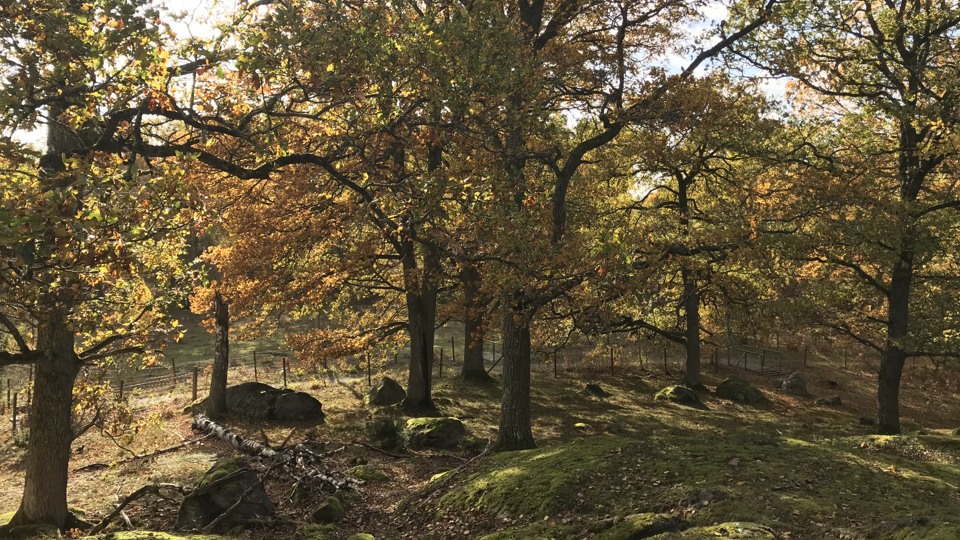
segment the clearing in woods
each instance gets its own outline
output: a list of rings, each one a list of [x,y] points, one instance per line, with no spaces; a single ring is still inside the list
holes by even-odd
[[[955,429],[960,411],[956,374],[915,365],[907,373],[903,397],[908,429],[903,437],[876,436],[864,422],[874,414],[873,364],[859,358],[847,367],[822,357],[801,371],[812,396],[793,397],[775,388],[776,380],[723,365],[704,370],[710,389],[727,377],[744,378],[761,390],[766,401],[752,406],[724,400],[707,391],[700,394],[705,410],[653,399],[659,388],[675,383],[678,374],[664,375],[662,367],[621,365],[614,377],[597,365],[554,375],[550,364],[533,371],[533,412],[539,449],[476,457],[495,435],[499,411],[500,385],[477,386],[459,382],[449,364],[436,386],[436,402],[443,414],[462,419],[471,433],[466,442],[451,450],[372,449],[391,434],[371,431],[367,424],[375,417],[403,418],[397,411],[363,404],[368,388],[363,372],[338,378],[297,371],[289,386],[311,393],[323,401],[326,423],[270,425],[229,419],[224,423],[239,434],[277,446],[284,441],[322,441],[328,450],[346,448],[327,457],[333,466],[367,480],[360,497],[351,499],[344,518],[334,525],[311,524],[311,516],[321,499],[293,502],[293,484],[280,478],[265,483],[278,508],[276,516],[261,526],[229,533],[239,538],[336,539],[367,532],[378,538],[753,538],[957,538],[956,508],[960,508],[960,433]],[[189,389],[136,390],[128,397],[139,421],[133,432],[112,440],[92,431],[75,441],[68,500],[92,522],[107,514],[118,499],[151,482],[192,486],[217,458],[239,454],[235,449],[212,437],[142,460],[134,457],[199,438],[183,408],[189,404]],[[22,487],[23,434],[12,436],[6,426],[0,448],[0,510],[15,510]],[[177,505],[157,498],[145,498],[128,507],[125,514],[137,529],[173,530]],[[817,406],[816,397],[840,395],[842,407]],[[584,390],[586,382],[597,382],[610,396],[597,397]],[[377,371],[403,381],[402,365]],[[249,369],[231,372],[232,384],[253,376]],[[269,466],[254,460],[261,473]]]

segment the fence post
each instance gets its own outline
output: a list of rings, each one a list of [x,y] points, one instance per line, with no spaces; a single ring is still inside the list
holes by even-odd
[[[124,380],[120,378],[119,385],[119,399],[117,400],[121,401],[123,400],[124,392]]]
[[[30,407],[32,403],[32,392],[34,380],[34,365],[30,363],[29,368],[29,374],[27,390],[27,406]]]
[[[809,352],[809,345],[805,343],[804,350],[804,357],[803,355],[804,364],[803,362],[804,367],[807,367],[808,356]]]
[[[614,350],[612,346],[608,343],[609,355],[610,359],[610,363],[611,375],[615,375],[615,365]]]
[[[257,355],[255,350],[253,353],[253,364],[254,368],[255,382],[258,382],[258,372]]]
[[[398,362],[398,351],[395,351],[394,356],[394,364],[397,364]]]
[[[491,341],[492,345],[492,350],[494,363],[495,362],[497,361],[496,346],[496,341]]]
[[[196,366],[194,366],[192,376],[192,402],[197,400],[198,396],[198,384],[199,368]]]
[[[288,368],[288,359],[284,356],[282,359],[283,381],[283,388],[287,388],[288,384],[287,380]]]
[[[667,349],[663,347],[663,358],[664,372],[665,374],[669,374],[668,370],[667,357]]]
[[[367,375],[368,382],[368,386],[372,386],[372,377],[371,356],[368,350],[366,353]]]
[[[644,370],[644,363],[642,347],[640,340],[639,334],[638,333],[638,338],[637,349],[640,368],[642,370]]]
[[[172,367],[173,373],[173,384],[175,387],[178,381],[177,378],[177,372],[175,358],[171,358]]]
[[[440,350],[439,363],[439,371],[438,378],[442,378],[443,370],[443,366],[444,350],[441,346]]]
[[[7,406],[10,406],[11,402],[11,394],[12,382],[10,378],[8,378],[7,381],[7,401],[6,399]]]
[[[16,434],[17,428],[17,413],[18,415],[17,406],[17,394],[13,394],[12,411],[12,433]]]
[[[558,378],[558,369],[557,352],[556,348],[553,352],[553,362],[554,374],[555,378]]]
[[[765,365],[765,352],[762,352],[760,356],[760,373],[764,375]]]
[[[452,335],[451,338],[451,351],[452,349],[451,358],[451,362],[452,364],[456,362],[456,346],[455,339]]]

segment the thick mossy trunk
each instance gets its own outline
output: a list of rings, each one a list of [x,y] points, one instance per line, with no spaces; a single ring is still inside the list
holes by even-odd
[[[211,375],[211,384],[206,406],[207,415],[214,419],[221,418],[226,414],[227,410],[226,392],[229,361],[229,309],[218,290],[215,294],[215,352]]]
[[[881,358],[878,380],[878,432],[882,434],[900,434],[900,421],[899,392],[906,354],[902,344],[909,331],[909,298],[913,275],[912,252],[908,251],[901,254],[900,260],[894,270],[891,281],[887,327],[887,342]]]
[[[29,423],[30,431],[25,464],[25,478],[23,496],[20,506],[9,526],[48,524],[63,530],[71,523],[66,498],[71,445],[73,439],[72,416],[72,391],[79,371],[80,363],[74,349],[75,335],[67,325],[65,312],[55,310],[42,316],[38,331],[38,350],[43,351],[43,358],[36,364],[33,400]]]
[[[701,379],[701,357],[699,295],[697,284],[690,270],[683,270],[684,297],[683,301],[686,321],[685,336],[686,368],[683,383],[687,387],[699,390],[705,388]]]
[[[485,332],[484,327],[484,302],[480,295],[480,274],[476,267],[467,265],[459,274],[464,296],[464,336],[463,363],[460,376],[465,380],[473,382],[489,382],[493,380],[486,371],[483,357]]]
[[[439,269],[439,261],[432,255],[428,253],[424,256],[422,269],[418,268],[412,243],[409,243],[403,261],[405,290],[408,318],[408,330],[410,341],[410,359],[407,392],[403,405],[406,410],[416,413],[431,413],[436,410],[432,400],[432,372],[434,357],[434,347],[437,299],[437,273]]]
[[[495,445],[496,451],[504,451],[535,448],[536,444],[532,433],[531,416],[531,352],[530,327],[532,316],[524,308],[505,298],[503,318],[503,382],[502,403],[498,435]]]

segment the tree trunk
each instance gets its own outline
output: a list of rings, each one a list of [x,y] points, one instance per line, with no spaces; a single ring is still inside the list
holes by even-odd
[[[81,365],[74,349],[74,332],[68,328],[65,312],[58,309],[41,316],[37,339],[38,349],[45,354],[36,365],[33,403],[29,418],[30,431],[25,464],[25,482],[21,505],[9,525],[48,524],[63,530],[70,524],[71,517],[67,507],[68,468],[73,437],[72,422],[72,390]]]
[[[229,308],[222,298],[219,291],[215,292],[215,322],[216,332],[215,353],[211,376],[211,384],[206,406],[208,416],[215,419],[223,417],[227,411],[226,392],[229,362]]]
[[[407,411],[423,413],[435,413],[435,407],[432,401],[432,370],[434,355],[434,345],[437,297],[437,274],[440,262],[428,251],[424,254],[422,270],[418,269],[412,241],[407,241],[403,260],[405,290],[408,318],[408,330],[410,341],[410,358],[407,393],[402,405]]]
[[[495,445],[496,451],[505,451],[536,448],[531,425],[531,394],[530,390],[531,374],[531,354],[530,327],[532,316],[524,307],[509,299],[505,299],[503,319],[503,383],[502,404],[498,436]]]
[[[912,250],[902,250],[900,258],[892,274],[889,302],[886,345],[881,358],[878,380],[878,432],[882,434],[900,434],[899,390],[906,354],[902,341],[907,337],[909,329],[909,299],[913,273],[913,257]]]
[[[460,273],[460,278],[463,289],[464,299],[464,338],[463,361],[461,376],[464,380],[475,382],[488,382],[492,381],[485,368],[483,355],[484,347],[484,303],[480,295],[480,274],[475,266],[466,265]]]
[[[685,386],[697,390],[705,389],[701,379],[701,353],[700,330],[699,295],[697,284],[692,271],[684,269],[682,273],[684,292],[684,305],[686,322],[685,335],[686,368],[683,382]]]

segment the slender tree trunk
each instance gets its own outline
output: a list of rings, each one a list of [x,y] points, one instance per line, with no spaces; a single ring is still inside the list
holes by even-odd
[[[887,342],[881,358],[878,380],[878,432],[882,434],[899,434],[900,430],[899,390],[906,356],[902,341],[907,337],[909,329],[909,302],[910,290],[913,277],[913,257],[912,250],[904,250],[892,274],[889,301],[887,328]]]
[[[435,407],[432,401],[432,371],[434,356],[434,348],[437,296],[437,273],[439,269],[439,261],[428,250],[423,257],[423,268],[418,270],[412,241],[408,241],[402,261],[404,270],[405,290],[408,318],[408,330],[410,341],[410,359],[407,392],[403,405],[408,411],[422,413],[435,413]]]
[[[227,411],[226,392],[229,362],[229,308],[218,291],[216,291],[214,300],[215,304],[215,326],[216,330],[215,353],[211,376],[211,384],[206,406],[207,415],[215,419],[223,417]]]
[[[685,386],[697,390],[704,389],[701,377],[701,352],[700,329],[699,294],[696,281],[691,270],[683,269],[682,274],[684,293],[684,304],[686,324],[685,336],[686,367],[683,382]]]
[[[487,382],[492,381],[486,370],[483,357],[484,345],[484,303],[480,295],[480,274],[476,267],[471,265],[466,265],[460,273],[460,280],[462,285],[464,297],[464,337],[463,364],[460,376],[467,381],[480,382]]]
[[[531,418],[531,355],[530,326],[532,317],[528,310],[509,299],[504,300],[503,327],[503,383],[502,404],[498,436],[495,446],[497,451],[504,451],[535,448],[536,444],[532,433]]]
[[[64,311],[57,309],[42,316],[38,334],[38,350],[43,351],[44,357],[36,364],[34,396],[30,419],[30,431],[25,464],[25,482],[21,505],[9,525],[48,524],[65,530],[72,518],[67,507],[68,468],[73,437],[72,418],[72,390],[81,365],[74,349],[74,332],[68,328]]]

